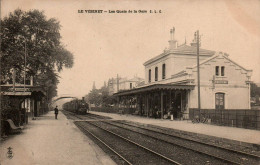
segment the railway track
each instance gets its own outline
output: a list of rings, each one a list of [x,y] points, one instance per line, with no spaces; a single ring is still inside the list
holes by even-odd
[[[83,115],[79,115],[68,111],[64,111],[63,109],[63,113],[67,116],[68,119],[77,120],[93,120],[108,119],[112,119],[109,117],[101,116],[93,114],[87,113],[89,114]]]
[[[219,146],[186,138],[173,135],[163,132],[159,132],[146,127],[140,127],[126,123],[123,123],[119,121],[101,121],[106,123],[120,128],[129,130],[130,131],[139,133],[145,136],[147,136],[160,140],[164,141],[170,144],[177,145],[193,151],[213,157],[217,159],[221,159],[227,162],[229,162],[235,164],[259,164],[260,160],[260,156],[240,151]]]
[[[184,139],[188,141],[194,142],[206,145],[213,146],[217,148],[219,148],[227,150],[231,152],[243,154],[260,159],[260,154],[259,150],[255,149],[251,149],[250,151],[243,151],[243,147],[241,148],[229,148],[231,147],[227,144],[230,147],[227,147],[217,144],[214,143],[214,140],[204,139],[191,137],[191,135],[187,135],[184,131],[181,131],[185,133],[180,133],[180,131],[177,131],[173,129],[168,129],[168,128],[151,125],[145,125],[128,121],[122,121],[118,120],[113,122],[118,123],[125,125],[127,125],[133,127],[139,128],[153,132],[159,132],[162,134],[175,138]]]
[[[91,125],[110,132],[132,141],[140,145],[144,145],[148,149],[155,152],[160,154],[170,159],[172,158],[176,163],[185,164],[259,164],[260,157],[256,155],[235,150],[194,140],[187,138],[174,135],[158,130],[158,127],[156,130],[151,127],[139,126],[133,123],[127,123],[123,121],[99,120],[101,117],[94,115],[85,116],[70,114],[75,116],[75,118],[82,120],[86,120],[91,119],[87,122],[74,122],[83,132],[87,127],[86,125]],[[189,159],[189,162],[183,160],[182,158]],[[92,136],[92,137],[96,136],[94,131]],[[108,146],[112,144],[104,142]],[[94,121],[95,119],[100,121]],[[127,156],[125,159],[128,160]]]
[[[175,164],[180,165],[180,163],[175,161],[145,147],[120,135],[108,130],[98,126],[89,122],[82,122],[78,121],[74,123],[84,132],[84,133],[89,134],[97,140],[103,144],[118,156],[120,157],[122,161],[121,163],[124,164],[160,164],[164,165],[171,164]]]
[[[76,116],[74,113],[67,111],[63,110],[62,112],[68,119],[75,120],[81,120],[81,118]]]
[[[115,145],[109,141],[105,141],[108,146],[113,146],[110,148],[117,147],[113,149],[122,154],[127,153],[124,158],[133,164],[149,164],[149,160],[154,164],[164,164],[166,163],[161,161],[162,158],[166,160],[172,160],[166,164],[221,164],[236,164],[236,163],[228,161],[221,159],[217,159],[207,155],[203,155],[200,153],[195,152],[185,149],[182,147],[170,144],[160,140],[145,136],[138,134],[140,133],[135,133],[131,131],[123,129],[119,129],[115,127],[100,121],[76,121],[75,124],[85,128],[87,130],[91,129],[92,133],[99,138],[109,137],[115,139],[111,134],[117,136]],[[148,151],[154,153],[153,158],[156,155],[160,157],[159,162],[155,160],[150,160],[151,158],[150,154],[146,155],[146,154],[141,157],[137,157],[129,158],[128,155],[139,155],[139,151],[135,151],[135,149],[131,149],[131,152],[127,151],[120,152],[120,147],[127,148],[125,149],[131,148],[120,140],[119,141],[118,137],[123,139],[129,142],[133,145],[134,144],[140,146]],[[97,128],[104,131],[109,132],[110,135],[101,134],[96,132]],[[140,162],[138,163],[139,159],[146,162]],[[138,160],[134,160],[137,158]]]

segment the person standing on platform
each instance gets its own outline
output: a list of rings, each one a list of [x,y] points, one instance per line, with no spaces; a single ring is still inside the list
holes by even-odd
[[[55,119],[57,119],[58,113],[58,106],[56,106],[56,108],[54,110],[55,115]]]

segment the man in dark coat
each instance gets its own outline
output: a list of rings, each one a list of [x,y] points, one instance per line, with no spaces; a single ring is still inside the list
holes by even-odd
[[[55,119],[57,119],[58,113],[58,106],[56,106],[56,108],[54,110],[55,115]]]

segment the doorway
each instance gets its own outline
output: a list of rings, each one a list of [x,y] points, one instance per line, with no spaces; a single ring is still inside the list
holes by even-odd
[[[223,93],[216,93],[215,96],[215,108],[218,109],[225,109],[225,94]]]

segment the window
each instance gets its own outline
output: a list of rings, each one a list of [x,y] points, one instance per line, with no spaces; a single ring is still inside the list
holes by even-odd
[[[151,82],[151,69],[149,69],[149,82]]]
[[[158,81],[158,67],[155,67],[155,81]]]
[[[166,75],[166,65],[164,63],[162,66],[162,79],[165,79]]]
[[[225,68],[223,65],[221,68],[221,76],[224,76]]]
[[[132,89],[132,83],[130,83],[130,89]]]
[[[215,96],[215,108],[218,109],[224,109],[225,108],[224,104],[225,106],[225,94],[223,93],[216,93]]]
[[[215,75],[218,76],[224,76],[225,74],[225,67],[224,66],[218,67],[220,66],[216,66],[215,69]]]
[[[219,76],[219,66],[216,66],[215,69],[215,75],[218,76]]]

